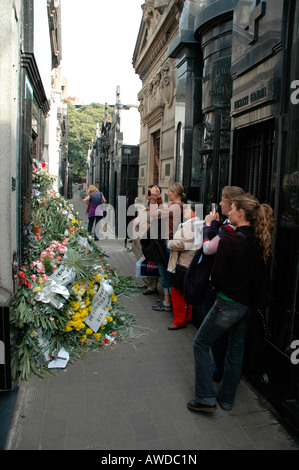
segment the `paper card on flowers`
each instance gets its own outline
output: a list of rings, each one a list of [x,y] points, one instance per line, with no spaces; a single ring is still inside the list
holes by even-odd
[[[59,351],[57,357],[50,362],[49,361],[48,367],[49,369],[56,368],[65,368],[69,360],[70,356],[68,352],[62,347]]]
[[[101,283],[100,287],[97,293],[93,298],[92,309],[86,318],[85,323],[96,333],[100,327],[109,311],[111,306],[111,296],[106,291],[104,283]]]
[[[70,283],[74,281],[76,274],[74,269],[73,266],[61,265],[50,277],[49,275],[49,279],[52,280],[59,285],[65,286]]]

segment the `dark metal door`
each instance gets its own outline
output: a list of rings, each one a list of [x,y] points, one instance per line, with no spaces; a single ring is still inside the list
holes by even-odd
[[[10,351],[10,341],[9,318],[9,307],[0,307],[0,391],[7,391],[11,390],[11,374]]]
[[[154,152],[153,171],[153,184],[159,184],[159,174],[160,154],[160,134],[156,134],[153,136]]]
[[[299,273],[299,235],[298,226],[291,214],[295,212],[291,209],[297,204],[296,197],[296,191],[292,191],[292,179],[299,177],[297,173],[287,174],[288,158],[286,142],[282,147],[282,156],[281,160],[276,156],[275,145],[275,120],[236,131],[234,137],[234,147],[232,171],[232,184],[239,185],[258,198],[261,203],[266,202],[273,207],[276,220],[276,224],[273,247],[273,254],[271,290],[269,294],[269,306],[266,313],[268,330],[268,337],[263,341],[261,358],[256,365],[255,375],[253,379],[257,388],[291,421],[299,423],[299,365],[294,363],[291,345],[293,341],[299,339],[298,283]]]
[[[23,148],[20,165],[20,203],[21,209],[20,232],[20,258],[21,264],[26,264],[29,253],[29,239],[31,227],[31,211],[32,189],[32,162],[33,164],[32,154],[33,138],[25,132],[23,139]]]
[[[242,186],[244,190],[250,192],[261,202],[268,202],[273,208],[274,200],[273,172],[274,164],[274,144],[275,134],[274,121],[271,120],[268,124],[264,125],[252,126],[241,131],[237,131],[235,137],[235,146],[232,179],[236,185]]]

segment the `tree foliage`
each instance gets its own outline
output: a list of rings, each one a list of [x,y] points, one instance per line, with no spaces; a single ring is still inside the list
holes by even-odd
[[[69,102],[67,102],[68,116],[68,157],[69,163],[73,165],[73,181],[80,181],[81,179],[86,177],[87,163],[88,149],[94,139],[95,141],[97,123],[99,123],[100,128],[105,116],[105,105],[96,103],[94,103],[77,108]],[[112,119],[113,108],[108,107],[108,118]]]

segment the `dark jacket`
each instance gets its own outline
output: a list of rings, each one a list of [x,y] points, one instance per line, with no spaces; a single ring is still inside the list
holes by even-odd
[[[226,233],[219,242],[218,248],[211,274],[212,283],[216,292],[221,292],[229,298],[237,302],[254,307],[264,307],[267,301],[268,296],[269,276],[269,267],[265,266],[262,254],[262,250],[258,243],[252,226],[243,226],[237,228],[236,233]],[[237,235],[239,231],[246,236],[247,246],[242,237]]]

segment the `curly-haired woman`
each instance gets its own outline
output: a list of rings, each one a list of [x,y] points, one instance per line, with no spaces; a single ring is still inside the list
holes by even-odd
[[[194,411],[212,411],[216,409],[216,399],[223,410],[230,410],[233,406],[241,375],[247,327],[252,307],[260,307],[265,305],[268,293],[259,288],[267,271],[271,254],[272,234],[274,226],[273,211],[269,205],[261,203],[249,193],[234,198],[229,215],[230,223],[237,227],[236,232],[227,234],[220,239],[212,272],[212,282],[217,295],[216,301],[205,318],[195,337],[193,345],[195,364],[195,399],[188,402],[187,407]],[[229,344],[225,359],[223,376],[216,394],[213,382],[212,367],[209,351],[211,344],[226,331],[229,335]]]

